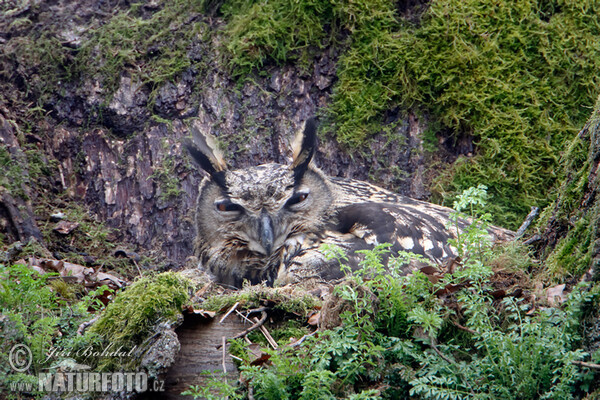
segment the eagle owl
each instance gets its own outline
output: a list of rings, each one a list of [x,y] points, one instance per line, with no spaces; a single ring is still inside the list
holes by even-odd
[[[200,185],[196,211],[197,236],[195,247],[201,266],[222,284],[238,287],[246,280],[253,284],[265,282],[269,285],[279,285],[312,279],[327,281],[343,277],[338,261],[329,259],[323,254],[322,245],[328,244],[340,246],[348,255],[347,265],[357,267],[361,256],[354,251],[374,248],[376,244],[391,243],[391,254],[402,250],[422,255],[437,263],[456,254],[447,241],[456,234],[447,228],[451,209],[401,196],[365,182],[328,176],[318,169],[312,161],[317,146],[316,121],[310,118],[294,141],[292,165],[266,164],[230,171],[212,137],[192,128],[192,139],[185,143],[191,156],[207,174]]]

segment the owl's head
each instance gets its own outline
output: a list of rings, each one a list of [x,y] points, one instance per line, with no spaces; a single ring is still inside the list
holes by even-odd
[[[208,174],[199,187],[196,221],[197,229],[197,247],[204,264],[221,282],[239,285],[242,277],[256,283],[277,271],[267,271],[279,267],[284,249],[293,241],[302,241],[306,233],[318,231],[322,226],[331,204],[331,194],[323,174],[310,164],[317,146],[316,122],[310,118],[294,141],[293,150],[293,160],[290,165],[266,164],[231,171],[216,146],[212,137],[192,128],[193,140],[186,145],[193,159]]]

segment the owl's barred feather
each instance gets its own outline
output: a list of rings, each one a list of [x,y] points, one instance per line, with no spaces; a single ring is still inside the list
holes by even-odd
[[[349,267],[356,268],[361,260],[357,250],[371,249],[378,244],[391,243],[391,255],[403,250],[422,255],[438,264],[457,254],[447,241],[456,236],[456,229],[447,229],[451,209],[437,205],[404,197],[362,181],[329,177],[313,165],[311,161],[316,150],[316,120],[306,121],[305,128],[294,141],[292,165],[267,164],[236,170],[229,170],[210,137],[194,131],[194,139],[186,144],[191,156],[208,175],[200,185],[196,211],[197,238],[194,246],[201,264],[219,283],[240,287],[246,279],[252,284],[263,283],[279,285],[311,279],[327,281],[343,277],[337,260],[328,260],[321,250],[323,244],[340,246],[347,254]],[[493,240],[503,240],[509,238],[513,232],[492,226],[489,233]],[[465,229],[467,221],[460,221],[457,229]],[[406,266],[406,272],[411,272],[411,266]]]

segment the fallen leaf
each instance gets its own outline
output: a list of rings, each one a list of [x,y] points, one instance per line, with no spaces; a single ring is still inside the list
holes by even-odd
[[[124,284],[124,282],[120,279],[111,274],[100,272],[98,272],[96,277],[98,285],[100,286],[102,285],[106,285],[113,289],[121,288]]]
[[[49,270],[51,271],[58,272],[60,273],[64,268],[64,262],[59,260],[40,260],[38,261],[38,265],[43,269],[47,271]]]
[[[455,272],[456,269],[462,265],[462,260],[461,258],[457,256],[457,257],[449,259],[446,264],[445,267],[446,271],[451,274]]]
[[[266,363],[271,357],[271,355],[270,354],[262,353],[259,357],[251,361],[250,364],[252,366],[260,366]]]
[[[468,286],[465,284],[447,284],[444,288],[436,291],[434,295],[440,296],[452,294],[459,291],[461,289],[466,286]]]
[[[309,316],[307,323],[312,326],[317,326],[319,322],[320,318],[320,312],[314,312],[313,314]]]
[[[77,264],[67,263],[63,263],[63,267],[60,271],[60,275],[63,277],[76,277],[79,283],[84,283],[90,279],[94,273],[94,269],[92,268],[82,266]]]
[[[193,312],[194,314],[203,316],[204,318],[211,319],[215,317],[216,313],[217,312],[198,309],[194,309]]]
[[[53,229],[55,231],[61,234],[65,235],[69,234],[80,225],[76,222],[71,222],[63,220],[62,220],[57,223]]]

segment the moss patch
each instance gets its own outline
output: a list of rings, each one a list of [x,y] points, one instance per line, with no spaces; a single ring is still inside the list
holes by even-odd
[[[491,211],[499,223],[515,228],[531,205],[543,206],[548,203],[548,190],[556,181],[558,160],[561,152],[587,117],[598,90],[598,79],[595,72],[599,66],[599,29],[597,14],[589,2],[570,3],[527,1],[516,3],[500,3],[489,1],[446,1],[434,1],[421,26],[401,36],[407,76],[416,84],[416,90],[405,100],[426,104],[443,123],[457,132],[468,132],[476,138],[479,151],[475,158],[461,160],[438,181],[437,193],[449,197],[459,189],[484,183],[490,188],[494,204]]]
[[[229,62],[234,76],[244,76],[268,62],[283,63],[291,59],[296,60],[304,60],[305,67],[310,47],[322,47],[327,41],[328,35],[324,25],[331,23],[333,9],[332,4],[326,1],[289,1],[285,0],[259,1],[232,0],[225,3],[221,10],[225,18],[229,21],[225,29],[226,41],[225,47],[229,54]]]
[[[12,40],[0,60],[0,65],[5,63],[2,67],[10,65],[9,60],[22,68],[21,72],[27,79],[25,89],[26,94],[36,99],[36,105],[41,107],[48,101],[61,80],[71,79],[71,69],[70,64],[72,59],[71,50],[63,46],[54,33],[43,30],[39,32],[33,32],[27,36],[18,37]],[[14,80],[8,69],[4,69],[0,74]],[[31,21],[27,20],[29,25]]]
[[[127,351],[141,345],[150,334],[155,326],[161,323],[173,324],[181,315],[183,304],[190,299],[191,282],[172,271],[140,279],[133,284],[126,290],[117,296],[113,302],[109,304],[97,322],[90,329],[89,334],[95,337],[99,336],[115,350],[122,346]],[[99,360],[100,368],[112,368],[118,359],[109,357]],[[137,361],[129,359],[123,361],[131,363]]]
[[[149,85],[152,90],[173,79],[194,64],[194,59],[188,54],[196,38],[202,31],[203,24],[198,20],[203,9],[201,0],[189,1],[177,0],[160,4],[160,8],[154,12],[149,10],[140,3],[132,5],[130,9],[116,15],[106,24],[95,30],[90,37],[82,46],[76,58],[77,72],[93,76],[100,80],[107,89],[108,94],[114,93],[118,86],[121,74],[125,71],[135,79]]]
[[[0,176],[0,186],[7,188],[10,194],[26,199],[27,197],[23,188],[24,184],[28,180],[26,168],[15,159],[18,157],[12,157],[8,150],[4,147],[0,147],[0,167],[3,172]]]
[[[254,286],[247,286],[241,290],[230,293],[218,295],[214,295],[206,299],[200,306],[203,309],[215,311],[226,311],[236,303],[240,303],[239,309],[248,309],[267,305],[271,306],[275,309],[285,312],[303,316],[307,316],[309,312],[313,310],[320,304],[316,297],[301,289],[279,288],[272,288],[259,285]]]

